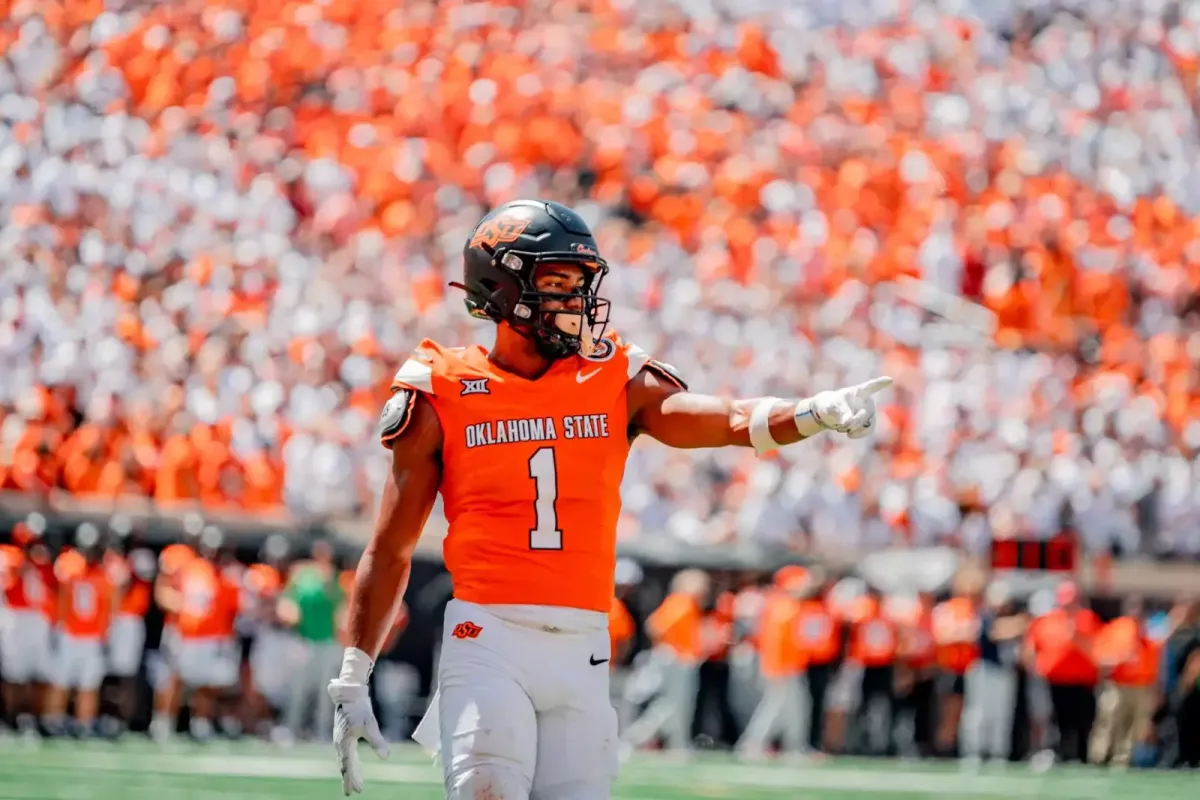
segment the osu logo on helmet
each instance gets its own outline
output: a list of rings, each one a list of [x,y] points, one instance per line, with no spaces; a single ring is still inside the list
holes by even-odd
[[[497,245],[516,241],[529,225],[531,220],[510,216],[501,216],[494,219],[484,220],[477,228],[469,243],[469,247],[483,247],[489,250],[494,249]]]
[[[459,639],[474,639],[480,634],[482,630],[481,626],[476,625],[469,621],[457,624],[452,633],[453,637]]]

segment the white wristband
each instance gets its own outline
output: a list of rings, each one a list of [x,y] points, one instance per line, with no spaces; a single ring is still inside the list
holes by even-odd
[[[812,409],[812,398],[807,398],[798,402],[794,414],[794,421],[799,433],[806,438],[813,436],[827,429],[820,421]]]
[[[778,399],[774,397],[766,397],[758,401],[751,411],[748,430],[750,441],[756,452],[760,456],[775,450],[780,446],[771,433],[769,425],[770,419],[770,413]]]
[[[354,685],[367,685],[373,667],[373,662],[369,655],[360,649],[348,646],[344,651],[343,660],[339,679],[342,683]]]

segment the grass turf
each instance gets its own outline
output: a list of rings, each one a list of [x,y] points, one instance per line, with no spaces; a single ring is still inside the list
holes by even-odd
[[[1200,796],[1200,776],[1182,773],[1144,772],[1120,773],[1074,767],[1034,775],[1024,766],[986,767],[974,774],[961,773],[955,764],[843,759],[813,765],[740,764],[721,754],[701,754],[686,763],[647,754],[626,763],[613,794],[614,800],[872,800],[1014,800],[1018,798],[1053,798],[1059,800],[1195,800]],[[123,800],[127,798],[190,800],[233,798],[240,800],[313,800],[342,796],[334,759],[330,747],[309,746],[281,749],[257,741],[221,742],[200,746],[182,740],[162,747],[136,737],[117,743],[55,741],[35,744],[10,739],[0,742],[0,798],[39,800]],[[363,750],[367,786],[362,799],[434,800],[442,797],[440,770],[414,747],[396,747],[389,762],[379,762],[369,751]]]

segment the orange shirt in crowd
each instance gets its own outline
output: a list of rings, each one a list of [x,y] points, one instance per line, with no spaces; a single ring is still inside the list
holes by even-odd
[[[178,577],[180,604],[176,623],[180,636],[186,639],[227,638],[233,636],[235,621],[240,602],[238,586],[207,559],[195,558],[183,568]]]
[[[166,546],[160,554],[159,561],[160,574],[165,577],[172,578],[177,576],[182,568],[196,557],[196,553],[191,546],[181,543],[177,543]]]
[[[1132,686],[1148,686],[1157,682],[1162,645],[1146,636],[1139,621],[1130,617],[1121,617],[1105,625],[1096,636],[1093,651],[1096,661],[1100,666],[1111,665],[1111,680],[1119,685]]]
[[[624,603],[618,598],[614,596],[609,614],[610,657],[612,664],[616,662],[620,656],[624,647],[632,640],[635,634],[635,623]]]
[[[734,621],[742,626],[742,641],[754,648],[758,648],[758,636],[761,616],[765,609],[766,601],[769,593],[757,586],[749,586],[739,591],[735,597],[734,612]]]
[[[723,661],[728,657],[734,634],[734,621],[733,612],[735,595],[726,591],[719,596],[714,610],[703,615],[701,621],[701,648],[704,659],[708,661]]]
[[[898,646],[898,632],[896,624],[886,616],[875,599],[864,596],[851,612],[852,625],[849,651],[851,659],[865,667],[880,667],[894,664]]]
[[[339,587],[345,598],[350,598],[355,584],[356,574],[356,569],[345,569],[340,572],[338,578]]]
[[[809,665],[825,665],[835,660],[840,653],[842,632],[840,622],[824,602],[818,599],[811,599],[799,604],[794,625],[797,646],[802,652],[805,663]]]
[[[899,641],[898,652],[905,664],[914,669],[922,669],[932,666],[936,663],[936,648],[934,642],[932,628],[932,610],[922,605],[915,605],[894,620],[898,626]]]
[[[149,583],[135,574],[128,557],[111,551],[105,554],[104,563],[110,582],[118,594],[116,612],[117,616],[127,616],[143,618],[149,609],[151,598],[151,587]]]
[[[72,548],[68,548],[62,551],[54,563],[54,577],[59,584],[68,581],[87,566],[87,560],[79,551]]]
[[[22,579],[22,570],[25,560],[24,552],[18,547],[11,545],[0,545],[0,588],[4,593],[4,607],[15,610],[27,609],[29,605]]]
[[[189,545],[181,543],[175,543],[164,548],[159,557],[159,573],[158,580],[163,584],[178,591],[179,585],[179,578],[184,567],[197,557],[195,550]],[[171,626],[176,624],[177,612],[166,611],[164,615],[164,625]]]
[[[1098,675],[1091,653],[1092,642],[1102,625],[1097,616],[1089,609],[1066,610],[1059,608],[1035,620],[1027,635],[1027,642],[1034,652],[1036,672],[1052,684],[1083,685],[1095,685]]]
[[[278,569],[271,565],[262,563],[256,563],[248,567],[243,576],[243,584],[252,601],[262,607],[272,607],[283,587],[283,577]]]
[[[803,669],[805,660],[796,636],[796,626],[801,606],[794,598],[782,592],[770,592],[767,597],[759,619],[758,641],[759,645],[759,667],[763,676],[769,679],[796,674]]]
[[[5,582],[5,602],[8,608],[18,611],[38,611],[53,625],[58,619],[58,605],[57,582],[54,563],[42,563],[31,560],[21,549],[13,547],[5,556],[5,560],[8,564],[8,576]]]
[[[702,659],[701,627],[702,615],[701,609],[695,598],[689,594],[675,593],[667,596],[647,621],[647,629],[656,645],[662,645],[671,649],[679,659],[688,662],[696,662]]]
[[[979,615],[974,603],[968,597],[955,597],[936,606],[931,619],[936,661],[942,670],[962,676],[979,657]]]
[[[111,619],[114,588],[103,563],[90,563],[77,551],[70,550],[63,553],[56,562],[55,570],[59,586],[59,606],[62,628],[71,637],[92,639],[106,636]]]
[[[144,618],[149,609],[151,600],[151,587],[148,582],[133,576],[121,592],[117,607],[117,615]]]

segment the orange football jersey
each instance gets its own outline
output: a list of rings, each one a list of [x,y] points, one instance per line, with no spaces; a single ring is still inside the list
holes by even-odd
[[[239,587],[211,562],[203,558],[194,558],[183,567],[178,576],[181,595],[181,604],[176,623],[180,634],[184,639],[227,638],[234,634],[236,617],[239,609]]]
[[[3,590],[5,599],[3,604],[10,609],[23,609],[28,607],[28,602],[26,598],[22,581],[22,569],[25,559],[25,555],[19,547],[8,545],[0,545],[0,586]]]
[[[269,564],[257,563],[247,567],[243,577],[243,583],[247,591],[254,597],[263,601],[274,601],[283,588],[283,577],[277,568]]]
[[[103,564],[89,564],[83,556],[74,550],[68,550],[59,556],[54,567],[61,592],[65,592],[64,617],[60,621],[68,634],[81,638],[100,638],[106,633],[111,618],[113,585]]]
[[[573,607],[608,613],[612,603],[621,484],[629,448],[626,396],[628,382],[645,366],[680,384],[671,371],[649,358],[645,352],[610,333],[598,341],[594,354],[561,359],[537,380],[528,380],[499,369],[489,361],[484,347],[447,348],[426,340],[396,374],[391,388],[419,392],[429,400],[437,413],[443,433],[441,494],[449,527],[443,554],[458,599],[484,604],[524,604]],[[385,447],[403,432],[411,403],[397,409],[383,433]]]
[[[37,610],[53,623],[57,618],[58,609],[57,586],[54,565],[31,560],[20,548],[10,546],[0,546],[0,584],[3,588],[4,596],[3,605],[12,610]]]
[[[194,549],[187,544],[177,543],[166,546],[160,555],[160,574],[165,578],[174,579],[185,565],[197,557]]]

